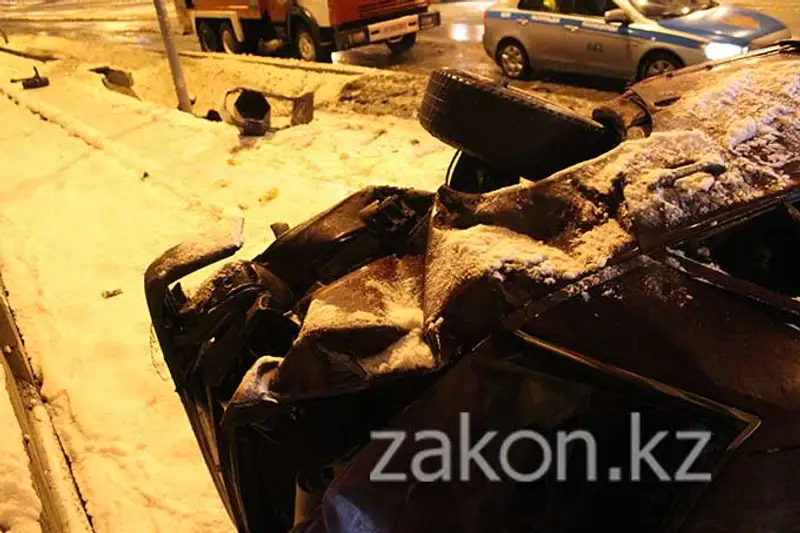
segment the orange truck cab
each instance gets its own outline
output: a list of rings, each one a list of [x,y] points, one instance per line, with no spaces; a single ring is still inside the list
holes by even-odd
[[[441,25],[440,12],[430,9],[430,0],[186,0],[189,14],[202,48],[206,51],[237,53],[258,51],[271,53],[288,48],[303,60],[329,62],[332,52],[375,43],[385,43],[395,53],[403,53],[415,45],[417,32]]]

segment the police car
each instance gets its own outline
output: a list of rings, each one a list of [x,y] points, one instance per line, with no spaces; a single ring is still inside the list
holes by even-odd
[[[723,59],[770,45],[792,36],[791,31],[780,21],[755,11],[732,5],[722,5],[712,0],[502,0],[484,12],[484,48],[502,69],[506,76],[513,79],[526,78],[534,69],[567,71],[625,79],[642,79],[706,61]]]

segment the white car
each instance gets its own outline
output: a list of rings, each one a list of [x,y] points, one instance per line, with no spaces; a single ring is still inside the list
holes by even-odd
[[[568,71],[624,79],[641,79],[705,61],[722,59],[767,46],[792,36],[791,31],[780,21],[752,10],[730,5],[722,5],[710,0],[504,0],[485,10],[483,46],[510,79],[525,78],[535,69]]]

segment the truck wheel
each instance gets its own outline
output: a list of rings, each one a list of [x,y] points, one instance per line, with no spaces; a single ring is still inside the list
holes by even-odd
[[[323,46],[316,40],[308,27],[304,25],[297,26],[294,43],[296,51],[300,59],[313,62],[331,62],[331,51]]]
[[[240,54],[243,48],[243,44],[239,42],[232,26],[229,21],[224,21],[220,24],[219,35],[219,41],[224,52],[230,54]]]
[[[417,33],[410,33],[403,36],[394,41],[390,40],[385,43],[393,55],[400,55],[406,53],[413,47],[416,42]]]
[[[196,29],[201,48],[204,52],[220,52],[222,49],[216,32],[210,22],[203,20],[196,20]]]
[[[489,79],[452,68],[443,68],[432,73],[421,104],[419,118],[421,124],[429,133],[453,147],[488,163],[498,169],[514,173],[532,180],[542,179],[569,166],[600,155],[619,143],[619,135],[595,121],[521,91],[503,86]]]

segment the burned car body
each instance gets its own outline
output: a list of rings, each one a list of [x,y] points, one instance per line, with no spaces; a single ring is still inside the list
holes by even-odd
[[[448,70],[434,73],[420,118],[426,129],[457,147],[461,155],[447,184],[435,193],[391,187],[366,188],[298,227],[283,232],[259,257],[228,262],[189,296],[175,282],[192,271],[233,255],[241,244],[236,239],[179,245],[154,262],[145,276],[149,308],[164,355],[222,499],[240,532],[585,532],[606,526],[633,532],[791,532],[800,525],[800,312],[799,117],[800,67],[798,44],[788,43],[764,51],[646,81],[595,111],[593,121],[562,112],[581,149],[565,151],[546,177],[538,165],[553,149],[545,140],[506,158],[484,127],[463,122],[464,111],[435,91],[497,99],[509,116],[562,111],[466,73]],[[580,447],[566,455],[567,480],[554,467],[535,479],[493,478],[480,469],[421,480],[411,465],[430,444],[409,437],[397,446],[370,436],[374,430],[437,431],[462,444],[463,413],[470,413],[471,445],[488,430],[500,435],[483,450],[489,469],[529,473],[544,462],[542,447],[520,440],[510,452],[500,438],[528,428],[551,438],[564,431],[585,430],[596,438],[598,461],[592,466]],[[707,434],[702,450],[679,438],[666,438],[657,452],[663,469],[630,475],[631,414],[637,413],[643,442],[660,432]],[[692,470],[710,473],[712,479],[675,480],[693,453]],[[384,469],[402,475],[389,483],[374,480],[376,464]]]

